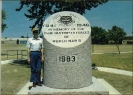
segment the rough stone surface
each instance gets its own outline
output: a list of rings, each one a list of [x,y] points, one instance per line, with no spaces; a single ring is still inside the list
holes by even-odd
[[[59,35],[55,37],[55,34],[53,34],[57,31],[54,31],[54,25],[53,27],[43,31],[43,35],[45,52],[45,55],[44,70],[43,81],[44,85],[52,88],[65,89],[70,89],[86,87],[92,84],[92,79],[91,54],[91,39],[90,30],[86,30],[87,28],[91,26],[85,26],[75,27],[75,33],[78,31],[79,33],[78,27],[79,28],[84,30],[79,31],[82,32],[82,35],[86,35],[88,34],[83,34],[83,31],[87,31],[84,33],[88,33],[89,36],[87,36],[88,38],[84,42],[79,45],[73,47],[73,46],[66,48],[54,45],[53,45],[52,41],[51,43],[46,39],[49,37],[56,39],[63,35]],[[83,25],[84,24],[83,19],[79,20],[80,18],[81,17],[77,18],[77,23],[75,23],[75,25],[80,24],[80,22],[81,20]],[[50,21],[48,21],[49,26],[50,25],[54,24],[53,19],[50,19]],[[48,35],[50,36],[45,37],[46,33],[48,34],[49,33],[48,30],[52,31],[52,33]],[[71,36],[69,39],[70,34],[68,37],[68,38],[61,37],[63,39],[71,40]],[[68,29],[69,27],[69,30],[73,29],[71,25],[71,27],[67,26]],[[65,27],[63,26],[59,26],[61,27],[56,27],[58,28]],[[76,37],[80,38],[80,34]],[[84,39],[83,36],[80,40]],[[58,19],[61,16],[57,16]],[[77,42],[71,42],[74,43],[79,43]],[[47,28],[46,26],[44,29]],[[75,19],[73,18],[72,18],[73,20]],[[87,23],[89,23],[88,20]],[[75,35],[77,35],[76,34],[72,34]],[[64,59],[64,62],[61,62],[63,61]],[[73,16],[72,14],[71,16]],[[74,21],[76,22],[76,20]],[[64,32],[63,30],[62,32]],[[71,32],[70,30],[69,32]],[[75,37],[74,39],[76,39]],[[59,44],[58,42],[57,44]],[[61,42],[60,44],[62,44]],[[69,43],[68,45],[70,45]],[[61,59],[62,61],[60,61]],[[76,15],[75,16],[76,18]],[[45,27],[45,24],[44,25]],[[65,59],[64,58],[65,56]]]
[[[31,90],[29,90],[28,94],[30,95],[30,94],[45,95],[91,95],[89,94],[94,95],[108,95],[109,93],[109,91],[102,85],[100,83],[95,77],[92,77],[93,84],[89,86],[77,89],[60,89],[50,88],[46,86],[38,87],[40,86],[34,87],[36,88],[31,88]]]
[[[89,37],[89,39],[83,44],[74,48],[72,48],[66,49],[57,47],[52,45],[46,41],[44,42],[45,48],[45,55],[44,72],[44,81],[43,79],[44,85],[45,85],[49,87],[56,88],[79,88],[88,86],[92,84],[92,76],[91,57],[91,50],[90,39],[92,37]],[[63,62],[65,63],[58,62],[58,57],[63,55],[64,56],[71,56],[75,55],[76,57],[76,62]]]

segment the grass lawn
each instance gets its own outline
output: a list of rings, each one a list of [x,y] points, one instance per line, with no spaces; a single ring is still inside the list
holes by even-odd
[[[26,63],[21,64],[14,63],[16,64],[9,64],[1,65],[1,89],[2,87],[1,92],[3,94],[15,94],[29,81],[30,75],[30,69]],[[115,54],[111,53],[109,54],[93,54],[92,57],[92,63],[96,64],[97,66],[106,67],[116,68],[124,70],[132,71],[132,53],[127,53]],[[97,78],[102,78],[104,79],[121,93],[125,95],[125,94],[132,93],[132,77],[128,76],[120,75],[104,72],[99,71],[97,70],[93,70],[91,74]],[[115,45],[94,45],[94,53],[102,53],[117,52],[117,49]],[[6,60],[6,56],[3,54],[6,54],[6,50],[26,50],[26,49],[25,45],[8,45],[4,44],[3,46],[2,44],[1,54],[2,52],[1,61]],[[123,52],[132,51],[132,45],[120,45],[120,50]],[[13,59],[17,57],[15,55],[15,57],[14,58],[13,56],[9,58]]]
[[[92,73],[92,75],[96,77],[97,78],[102,78],[106,81],[117,90],[122,94],[124,95],[131,94],[132,94],[132,77],[131,76],[127,76],[115,74],[103,72],[97,70],[93,70]]]
[[[1,89],[2,87],[2,92],[1,92],[3,95],[8,94],[15,94],[29,81],[30,75],[30,68],[28,68],[28,65],[24,64],[12,64],[14,65],[8,64],[4,64],[6,65],[2,65],[1,71],[2,71],[1,75],[2,77],[1,84],[2,82]],[[120,75],[109,73],[103,72],[96,70],[92,70],[92,75],[96,77],[97,78],[102,78],[106,80],[104,81],[106,81],[121,93],[124,95],[127,94],[132,93],[132,77],[128,76]]]
[[[118,52],[118,50],[116,46],[117,45],[92,45],[92,52],[95,53],[109,53]],[[120,51],[121,52],[123,52],[132,51],[133,47],[132,49],[132,45],[119,45]]]
[[[98,66],[104,67],[108,67],[120,69],[125,70],[132,71],[132,65],[133,67],[132,62],[133,64],[132,59],[133,58],[132,53],[124,53],[122,54],[93,54],[92,57],[92,63],[97,65]]]
[[[1,93],[5,95],[6,94],[15,94],[29,81],[30,73],[30,68],[28,68],[28,65],[24,64],[12,64],[14,65],[8,64],[4,64],[6,65],[1,65]]]
[[[4,61],[2,60],[7,60],[7,50],[27,50],[26,45],[22,45],[12,44],[1,44],[1,60]],[[95,53],[109,53],[118,52],[116,45],[92,45],[92,52]],[[119,45],[120,49],[121,52],[125,52],[132,51],[132,45]],[[9,55],[8,60],[15,59],[17,59],[17,55],[12,56],[10,55],[17,54],[17,52],[15,51],[10,52],[12,51],[10,51],[9,53],[10,57]],[[18,56],[18,59],[21,59],[21,55]],[[27,55],[27,52],[22,52],[26,55]],[[23,56],[23,58],[27,58],[27,56]],[[19,55],[20,54],[21,54],[21,51],[19,51]]]
[[[17,52],[17,51],[14,50],[20,50],[18,51],[18,54],[22,54],[21,53],[20,49],[21,50],[27,50],[26,45],[22,45],[12,44],[1,44],[1,59],[2,61],[7,60],[7,50],[12,50],[14,51],[8,51],[9,57],[8,55],[8,60],[17,59],[17,54],[16,56]],[[21,59],[21,55],[18,55],[18,59]],[[23,54],[25,55],[28,53],[24,51]],[[27,58],[27,56],[23,56],[23,58]]]

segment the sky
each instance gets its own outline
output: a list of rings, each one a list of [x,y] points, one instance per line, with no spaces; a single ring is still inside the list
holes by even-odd
[[[86,12],[83,16],[88,20],[91,26],[96,26],[101,27],[106,30],[110,29],[115,25],[123,29],[127,34],[128,35],[132,35],[132,21],[133,23],[132,16],[132,0],[119,0],[121,1],[115,0],[109,0],[108,2],[98,6],[99,7],[93,8],[89,11],[90,10],[86,10]],[[28,37],[32,37],[32,33],[30,28],[28,27],[32,25],[33,25],[34,21],[29,21],[29,19],[24,16],[24,13],[27,11],[26,8],[24,8],[20,11],[18,11],[14,10],[20,6],[19,1],[9,0],[2,0],[2,9],[6,11],[7,17],[7,19],[3,22],[6,23],[8,28],[7,28],[3,31],[2,35],[3,39],[4,37],[13,38],[18,38],[22,36]]]

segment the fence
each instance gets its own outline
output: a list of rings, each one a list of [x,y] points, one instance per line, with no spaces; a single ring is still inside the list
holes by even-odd
[[[17,60],[18,59],[23,59],[25,55],[26,57],[27,55],[27,50],[7,50],[7,59],[8,61],[9,57],[11,57],[16,58],[14,57],[15,55]]]

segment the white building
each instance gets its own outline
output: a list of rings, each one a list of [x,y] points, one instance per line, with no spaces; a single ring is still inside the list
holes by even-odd
[[[1,44],[26,44],[28,39],[29,38],[1,38]]]

